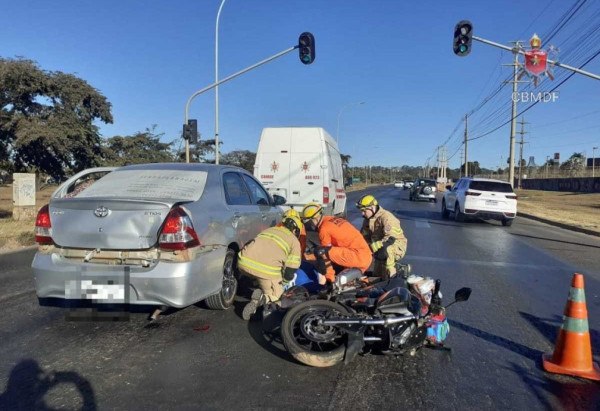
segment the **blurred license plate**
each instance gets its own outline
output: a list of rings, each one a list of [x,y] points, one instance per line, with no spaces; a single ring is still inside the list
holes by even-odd
[[[68,299],[82,299],[95,300],[103,302],[120,303],[125,302],[125,288],[123,284],[117,284],[113,281],[101,282],[94,280],[89,280],[77,280],[67,281],[65,285],[65,297]]]
[[[487,200],[486,199],[485,204],[489,206],[494,206],[498,205],[498,201],[496,200]]]

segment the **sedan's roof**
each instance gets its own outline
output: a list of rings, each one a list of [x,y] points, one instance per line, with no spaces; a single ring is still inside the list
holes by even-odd
[[[149,163],[145,164],[139,164],[124,166],[114,171],[121,170],[170,170],[193,171],[198,171],[213,172],[217,170],[228,169],[234,169],[238,171],[247,171],[236,166],[211,164],[205,163]]]

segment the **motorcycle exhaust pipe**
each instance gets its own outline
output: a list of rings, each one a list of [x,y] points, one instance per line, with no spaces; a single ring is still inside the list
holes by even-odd
[[[390,325],[413,320],[417,319],[413,316],[406,316],[402,317],[396,317],[381,319],[329,319],[321,320],[320,323],[324,325],[351,325],[355,324],[362,325]]]

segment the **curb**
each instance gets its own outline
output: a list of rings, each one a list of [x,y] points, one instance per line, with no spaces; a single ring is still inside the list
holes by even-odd
[[[574,231],[594,236],[600,237],[600,232],[591,230],[576,226],[558,222],[530,214],[519,212],[517,212],[517,216],[538,221],[550,225],[558,227],[572,231]]]

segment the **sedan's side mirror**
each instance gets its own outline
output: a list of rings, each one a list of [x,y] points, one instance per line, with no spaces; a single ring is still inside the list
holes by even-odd
[[[273,195],[274,205],[277,206],[284,205],[286,202],[287,201],[285,197],[275,194]]]

